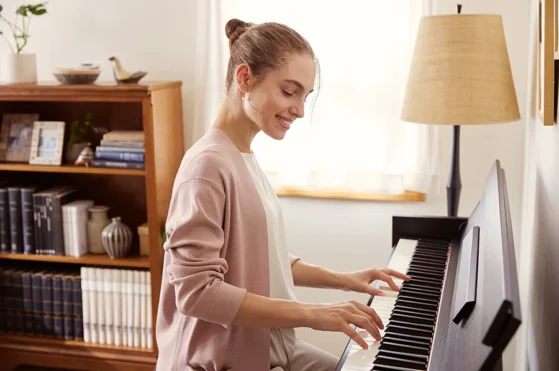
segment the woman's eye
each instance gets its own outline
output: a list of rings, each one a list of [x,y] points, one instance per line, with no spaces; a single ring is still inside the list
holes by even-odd
[[[288,97],[290,97],[294,95],[282,89],[283,94]]]

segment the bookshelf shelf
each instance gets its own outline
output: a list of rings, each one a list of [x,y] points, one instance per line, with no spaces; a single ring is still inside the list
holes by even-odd
[[[156,355],[152,349],[146,349],[114,346],[86,343],[79,341],[20,335],[9,335],[1,334],[0,339],[0,356],[5,352],[10,352],[11,358],[3,358],[3,365],[8,361],[8,370],[12,363],[16,364],[29,362],[33,363],[34,357],[40,356],[44,367],[59,367],[63,364],[67,367],[76,367],[81,365],[86,359],[92,366],[86,370],[103,370],[112,369],[111,366],[119,366],[115,369],[126,371],[138,369],[155,369]],[[105,366],[95,366],[96,361],[103,362]],[[62,364],[59,357],[65,357]]]
[[[0,259],[24,261],[33,261],[59,263],[86,265],[120,267],[133,268],[149,268],[150,266],[149,257],[141,256],[129,256],[117,259],[112,259],[107,255],[85,255],[80,257],[62,256],[39,255],[35,254],[24,254],[4,253],[0,255]]]
[[[88,174],[120,175],[137,176],[145,176],[145,170],[124,169],[116,168],[86,167],[67,165],[58,166],[38,165],[33,165],[18,163],[0,163],[0,171],[25,172],[59,173]]]
[[[47,166],[22,163],[0,162],[0,180],[5,180],[16,188],[31,185],[50,187],[69,186],[78,191],[80,198],[91,200],[97,205],[109,206],[109,217],[119,216],[132,230],[134,243],[129,257],[114,260],[105,255],[87,255],[80,257],[0,253],[0,267],[4,271],[23,271],[18,266],[35,267],[45,273],[32,277],[48,283],[49,271],[60,269],[58,264],[67,264],[67,268],[87,268],[97,273],[120,270],[134,273],[134,282],[138,282],[135,268],[142,268],[149,273],[141,272],[148,283],[145,309],[150,317],[152,350],[100,345],[62,339],[58,333],[59,338],[37,335],[6,326],[6,332],[0,334],[0,369],[13,370],[22,365],[72,369],[83,371],[154,371],[158,352],[155,331],[164,257],[161,232],[165,224],[175,176],[185,151],[183,131],[182,90],[181,81],[157,81],[137,84],[117,84],[113,82],[101,82],[90,85],[63,85],[53,82],[42,82],[31,84],[0,84],[0,115],[18,113],[36,113],[43,121],[63,121],[67,123],[82,119],[91,112],[93,125],[112,131],[120,130],[143,131],[145,170],[74,166],[70,164],[59,166]],[[148,256],[139,256],[137,228],[147,222],[148,232]],[[32,312],[47,313],[43,318],[48,324],[48,312],[55,313],[55,309],[48,307],[49,299],[33,302],[33,294],[31,303],[43,303]],[[77,296],[83,298],[83,286],[72,286],[72,293],[78,292]],[[3,297],[0,301],[0,314],[16,312],[4,310]],[[54,299],[54,279],[53,290],[42,291],[53,296],[52,303],[62,302]],[[79,304],[72,303],[72,308],[80,308]],[[67,124],[65,139],[70,134]],[[69,277],[80,277],[75,272]],[[129,316],[129,310],[121,316]],[[73,278],[71,282],[80,282]]]

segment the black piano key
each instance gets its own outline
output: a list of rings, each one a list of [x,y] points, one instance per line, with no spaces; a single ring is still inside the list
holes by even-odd
[[[409,327],[405,327],[397,325],[389,324],[385,329],[385,333],[391,333],[404,335],[408,337],[426,340],[431,340],[433,336],[433,331],[428,330],[424,330],[414,329]]]
[[[378,358],[374,361],[374,365],[400,367],[400,370],[404,369],[405,370],[424,370],[426,369],[425,365],[418,363],[407,361],[398,360],[398,359],[390,357],[376,357]]]
[[[379,350],[383,350],[395,352],[399,352],[409,354],[414,354],[422,356],[428,356],[429,352],[429,348],[420,347],[402,343],[397,343],[388,341],[383,343],[379,346]]]
[[[423,363],[426,365],[427,356],[425,355],[410,354],[401,352],[387,350],[385,349],[381,350],[379,346],[379,351],[377,355],[377,357],[385,357],[396,358],[400,360],[410,361],[418,364]]]
[[[435,310],[430,310],[422,308],[415,307],[412,305],[408,305],[403,303],[399,303],[392,311],[391,314],[392,314],[397,310],[405,310],[409,312],[420,314],[426,314],[431,316],[435,316],[437,311]]]
[[[419,282],[423,283],[428,283],[439,286],[443,284],[442,283],[441,280],[432,279],[432,278],[421,275],[417,273],[406,273],[407,275],[411,277],[411,279],[415,281],[415,283]]]
[[[421,312],[421,311],[408,310],[404,308],[394,308],[391,313],[391,315],[411,315],[434,321],[435,317],[436,314],[434,313]]]
[[[397,369],[390,367],[378,366],[379,365],[375,366],[372,367],[371,371],[393,371],[397,370],[399,371],[402,369]]]
[[[445,273],[446,271],[446,266],[442,264],[440,264],[430,261],[418,259],[410,262],[409,267],[408,265],[407,269],[414,268],[422,269],[430,271],[438,272],[442,272]]]
[[[382,341],[381,339],[381,344],[388,342],[392,343],[401,344],[411,345],[429,350],[430,348],[431,342],[430,338],[429,340],[416,338],[412,338],[407,336],[396,333],[384,334]]]
[[[401,292],[399,296],[397,297],[400,299],[405,299],[419,302],[420,303],[430,304],[434,305],[438,305],[439,301],[436,299],[430,298],[432,299],[425,298],[413,293],[406,292],[404,293]]]
[[[404,283],[400,288],[400,292],[407,291],[419,293],[430,296],[434,296],[438,298],[440,297],[441,289],[442,288],[436,288],[417,285],[408,284]]]
[[[395,302],[395,306],[397,306],[400,304],[411,306],[417,309],[421,309],[430,310],[436,312],[438,307],[438,303],[427,303],[421,302],[414,300],[410,300],[404,297],[398,297]]]
[[[410,315],[394,313],[390,318],[389,322],[394,320],[397,321],[402,321],[404,322],[409,321],[413,321],[418,324],[428,326],[434,326],[435,323],[434,320],[427,319],[419,316]]]
[[[404,321],[392,319],[388,322],[391,324],[401,326],[405,326],[409,327],[413,329],[422,329],[426,330],[433,331],[434,327],[434,325],[425,325],[419,324],[410,320]]]
[[[430,248],[426,247],[418,247],[413,251],[416,252],[424,252],[429,253],[434,255],[443,256],[448,256],[448,252]]]
[[[419,240],[418,241],[418,246],[435,246],[433,247],[444,249],[448,249],[450,243],[447,241],[432,240],[426,239],[421,239]]]
[[[419,252],[417,252],[412,255],[412,257],[409,261],[414,261],[421,260],[428,261],[438,265],[442,266],[446,265],[447,261],[447,257],[445,256],[438,256],[427,253]]]
[[[411,297],[415,299],[422,299],[431,302],[438,303],[439,301],[439,294],[433,293],[428,293],[420,291],[415,291],[411,289],[407,289],[405,290],[400,290],[399,294],[397,295],[400,297]]]
[[[427,270],[414,267],[409,267],[407,271],[407,275],[414,274],[420,275],[424,277],[431,278],[438,281],[438,282],[442,282],[444,275],[441,273],[434,272]]]

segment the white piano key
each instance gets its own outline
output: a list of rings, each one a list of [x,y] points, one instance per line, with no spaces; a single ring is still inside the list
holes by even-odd
[[[340,371],[369,371],[373,367],[373,363],[378,353],[380,341],[375,340],[365,329],[355,328],[360,335],[368,344],[369,348],[366,350],[362,349],[359,345],[352,341],[349,353]],[[376,311],[386,329],[398,293],[390,288],[385,282],[379,280],[379,287],[383,292],[385,296],[375,296],[370,306]],[[403,273],[405,273],[409,265],[417,244],[417,240],[400,239],[391,257],[388,267]],[[404,281],[399,279],[393,279],[397,286],[400,287]],[[384,330],[380,330],[381,337],[384,336]]]

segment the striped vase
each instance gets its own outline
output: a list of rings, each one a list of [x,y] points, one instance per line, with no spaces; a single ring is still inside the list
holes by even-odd
[[[132,239],[132,233],[130,228],[122,222],[120,217],[113,217],[112,222],[105,227],[102,232],[102,245],[104,249],[111,258],[120,258],[126,255],[130,250]]]

